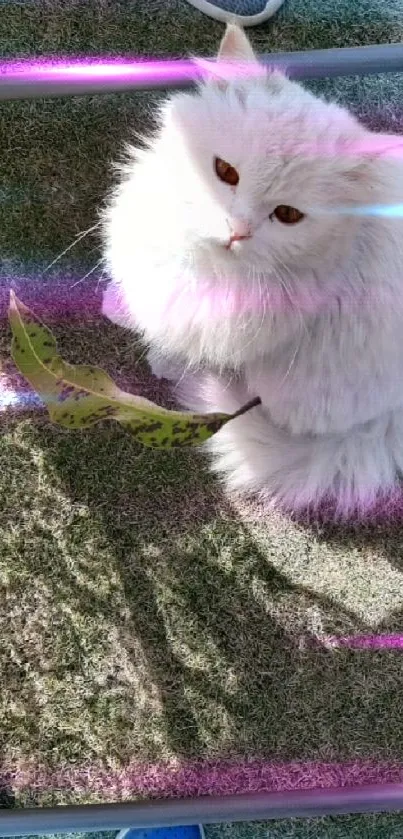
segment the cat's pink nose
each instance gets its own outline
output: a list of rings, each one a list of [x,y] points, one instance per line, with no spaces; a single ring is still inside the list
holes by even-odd
[[[229,224],[230,230],[230,237],[227,243],[226,247],[230,249],[233,243],[251,238],[251,234],[252,236],[250,225],[247,223],[242,221],[238,221],[235,223]]]

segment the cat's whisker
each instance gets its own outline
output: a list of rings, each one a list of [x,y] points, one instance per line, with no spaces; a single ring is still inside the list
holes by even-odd
[[[281,285],[287,296],[293,309],[299,317],[299,323],[302,330],[308,336],[308,329],[301,308],[297,299],[292,298],[291,294],[284,279],[279,276],[279,280]]]
[[[258,273],[257,277],[259,292],[259,301],[263,308],[264,317],[266,317],[267,307],[267,303],[266,296],[263,292],[261,277],[260,273]]]
[[[173,390],[174,392],[178,389],[180,385],[184,380],[189,371],[190,367],[190,363],[188,362],[187,362],[180,377],[179,378],[175,383]]]
[[[96,289],[96,293],[98,293],[99,289],[100,283],[109,281],[109,278],[107,274],[107,271],[106,266],[101,273],[100,277],[98,279]]]
[[[254,333],[250,339],[244,344],[242,348],[242,352],[255,342],[257,337],[261,330],[265,321],[266,312],[266,308],[263,307],[260,321]],[[254,311],[252,306],[251,308],[251,317],[254,321]],[[252,271],[254,271],[254,267],[252,265]],[[253,277],[255,276],[253,272]],[[252,284],[254,287],[254,282]]]
[[[142,351],[139,357],[136,358],[136,364],[139,365],[148,354],[149,348],[148,346],[144,346]],[[140,338],[135,341],[133,345],[133,349],[136,350],[138,346],[142,346],[142,341]]]
[[[294,300],[291,292],[284,278],[279,274],[277,276],[281,287],[285,294],[290,304],[293,309],[297,309],[297,304],[295,300]]]
[[[100,221],[95,224],[86,230],[81,232],[71,244],[67,247],[56,257],[52,261],[43,271],[43,274],[47,273],[54,265],[74,247],[83,239],[92,232],[96,230],[100,226],[102,222]]]
[[[96,271],[99,267],[104,261],[104,260],[103,256],[95,265],[95,266],[91,269],[81,278],[74,283],[73,284],[70,288],[72,289],[74,288],[83,282]]]
[[[283,378],[280,383],[280,389],[282,386],[286,381],[293,367],[299,351],[302,343],[302,335],[299,341],[296,346],[296,348],[289,365],[287,370]]]
[[[278,279],[283,290],[287,296],[292,307],[298,316],[301,329],[308,336],[308,330],[307,325],[296,295],[292,296],[285,280],[279,273],[278,275]],[[302,334],[301,337],[300,342],[291,361],[288,369],[282,381],[283,384],[290,372],[297,356],[300,345],[302,341]],[[278,259],[281,266],[288,274],[292,280],[296,280],[297,278],[290,268],[283,263],[282,260]]]
[[[306,333],[308,332],[304,317],[299,303],[298,296],[292,294],[284,278],[279,272],[278,277],[280,284],[288,298],[292,308],[295,310],[299,317],[301,326],[303,327]],[[292,281],[297,281],[297,277],[286,264],[282,262],[281,258],[277,258],[281,268],[288,274]]]
[[[288,275],[292,282],[293,281],[297,281],[297,275],[283,262],[279,256],[276,257],[276,258],[279,265],[283,272],[284,271]],[[291,294],[287,286],[287,293],[289,297],[291,303],[293,303],[293,300]],[[285,285],[285,281],[283,277],[284,283]]]
[[[250,323],[255,321],[256,311],[257,305],[260,309],[260,305],[262,301],[262,291],[260,281],[260,277],[256,270],[255,266],[253,264],[248,267],[248,274],[246,282],[246,293],[247,297],[245,306],[241,306],[238,314],[238,318],[241,322],[243,331],[247,331]],[[245,318],[245,312],[247,313],[248,319]]]

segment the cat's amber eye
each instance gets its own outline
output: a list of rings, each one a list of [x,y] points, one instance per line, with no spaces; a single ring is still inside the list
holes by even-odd
[[[215,166],[215,171],[219,179],[224,182],[232,186],[236,186],[239,181],[239,175],[236,169],[227,162],[220,158],[215,158],[214,164]]]
[[[278,205],[275,209],[271,217],[274,216],[281,222],[284,224],[296,224],[304,218],[304,214],[297,209],[291,206],[287,205]]]

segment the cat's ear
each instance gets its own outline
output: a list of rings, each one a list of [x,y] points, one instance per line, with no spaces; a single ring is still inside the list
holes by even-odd
[[[355,140],[353,144],[349,144],[347,151],[347,155],[351,155],[351,166],[348,171],[348,177],[351,182],[362,183],[371,179],[376,179],[376,174],[380,172],[379,164],[387,163],[398,158],[403,162],[403,137],[398,135],[390,135],[365,131]]]
[[[397,156],[402,158],[403,150],[403,137],[399,135],[385,134],[368,131],[363,131],[350,146],[355,155],[363,160],[370,160],[393,158]]]
[[[387,160],[388,159],[403,158],[403,137],[399,135],[380,134],[368,133],[367,137],[368,147],[368,153],[370,156]]]
[[[399,188],[399,172],[400,166],[395,166],[399,158],[403,167],[403,137],[399,136],[377,134],[368,131],[364,131],[351,142],[351,140],[339,149],[339,162],[342,167],[342,175],[344,183],[344,200],[347,205],[356,205],[358,200],[359,205],[378,205],[391,203],[391,174],[390,167],[393,166],[397,189]]]
[[[194,63],[201,71],[204,78],[216,83],[220,88],[225,89],[229,82],[235,78],[250,77],[258,78],[262,77],[266,78],[266,71],[264,65],[259,62],[243,29],[234,24],[228,24],[215,60],[194,58]]]
[[[250,42],[242,28],[235,24],[228,24],[224,35],[221,42],[217,56],[217,61],[228,61],[253,62],[258,64],[258,60],[254,52]]]

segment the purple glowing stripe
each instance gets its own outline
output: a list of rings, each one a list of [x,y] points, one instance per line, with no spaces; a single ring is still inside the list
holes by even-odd
[[[85,58],[54,59],[46,58],[33,61],[5,61],[0,66],[0,99],[9,99],[32,95],[39,96],[115,91],[135,89],[172,88],[190,87],[205,77],[208,60],[172,59],[160,60]],[[220,66],[220,75],[228,78],[261,76],[264,72],[263,66],[241,62],[222,62]]]
[[[384,762],[374,760],[350,761],[342,763],[329,763],[318,761],[277,762],[246,758],[237,761],[233,760],[181,761],[175,760],[156,763],[142,763],[133,761],[118,769],[108,768],[101,760],[54,770],[49,767],[35,763],[6,761],[2,767],[2,782],[16,792],[30,791],[39,794],[57,790],[76,795],[91,793],[91,800],[112,801],[126,800],[135,797],[154,798],[173,798],[206,795],[224,795],[322,788],[333,788],[380,783],[403,783],[403,765],[397,761]]]
[[[94,274],[86,278],[84,269],[81,275],[76,272],[68,271],[55,274],[51,281],[44,279],[46,271],[38,267],[35,272],[27,276],[0,276],[0,320],[6,321],[8,317],[8,312],[10,288],[13,288],[18,297],[30,308],[50,327],[54,324],[60,325],[69,322],[77,322],[89,328],[101,320],[101,299],[105,281],[99,282],[99,278]]]
[[[56,60],[47,57],[33,61],[5,61],[0,67],[0,99],[31,98],[46,96],[112,92],[139,88],[188,87],[200,77],[199,63],[181,59],[161,61],[120,58],[114,59],[97,58]],[[284,68],[290,77],[302,79],[328,78],[356,74],[367,74],[387,72],[401,72],[403,68],[403,44],[377,44],[366,46],[265,54],[260,56],[262,66]],[[256,67],[248,67],[247,73],[255,72]],[[228,70],[233,74],[234,64]]]
[[[361,650],[366,650],[403,649],[403,634],[387,634],[377,635],[372,635],[353,636],[339,637],[341,638],[331,637],[326,639],[325,645],[334,648],[345,648]]]
[[[102,82],[113,81],[121,79],[126,82],[130,79],[134,87],[143,83],[152,85],[162,83],[167,84],[182,80],[194,80],[197,73],[197,67],[194,62],[182,59],[162,60],[130,60],[94,58],[84,58],[55,59],[49,58],[36,60],[9,61],[3,62],[0,69],[0,76],[2,83],[41,81],[49,82],[54,81],[86,80],[90,81],[94,79]]]

